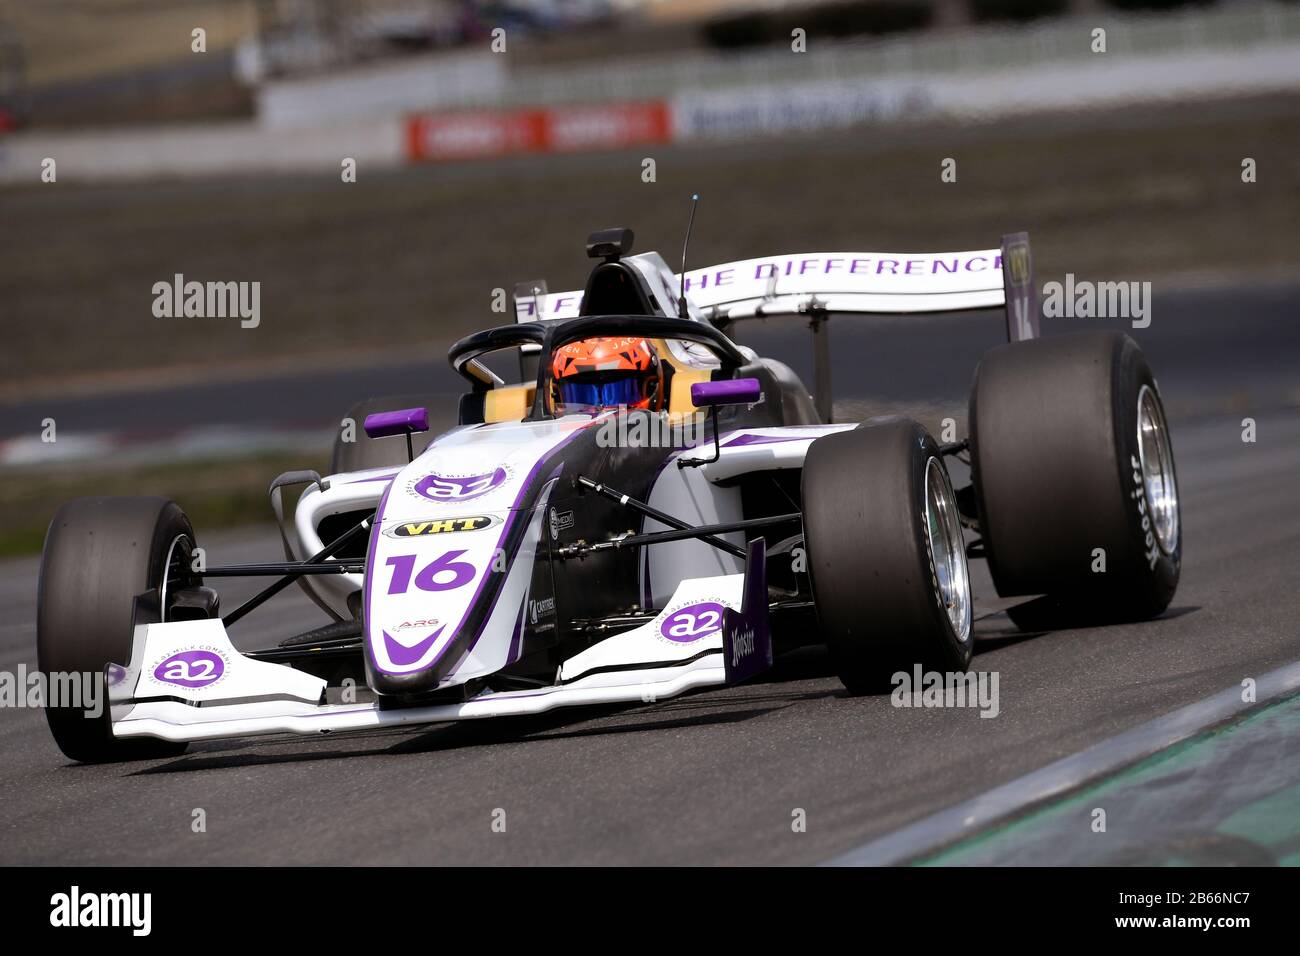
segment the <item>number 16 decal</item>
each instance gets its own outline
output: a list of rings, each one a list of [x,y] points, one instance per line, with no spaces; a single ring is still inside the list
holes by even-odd
[[[444,591],[459,588],[473,579],[476,573],[475,566],[467,561],[456,561],[459,556],[466,554],[466,550],[455,550],[444,553],[414,574],[414,584],[418,589],[426,591]],[[417,554],[390,556],[385,565],[395,568],[387,593],[391,595],[405,593],[411,585]]]

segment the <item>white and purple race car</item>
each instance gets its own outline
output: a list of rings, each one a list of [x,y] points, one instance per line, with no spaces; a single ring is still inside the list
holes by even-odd
[[[48,530],[40,581],[37,645],[42,672],[104,675],[110,706],[93,715],[71,706],[47,709],[61,751],[82,762],[178,754],[190,741],[281,733],[316,734],[547,711],[568,705],[642,703],[751,678],[772,664],[774,648],[823,643],[850,693],[877,691],[900,669],[967,670],[973,650],[969,559],[986,559],[999,594],[1039,596],[1011,612],[1023,627],[1066,618],[1113,621],[1152,617],[1169,605],[1180,573],[1180,520],[1171,446],[1157,386],[1136,343],[1120,333],[1088,332],[1040,338],[1027,235],[1005,236],[999,249],[939,254],[839,253],[773,256],[675,274],[655,252],[632,256],[630,230],[593,233],[587,253],[597,260],[583,292],[550,294],[534,283],[516,297],[517,322],[471,335],[450,347],[449,363],[466,381],[455,428],[428,440],[427,409],[374,398],[353,411],[364,433],[339,435],[331,475],[291,471],[271,483],[271,503],[283,537],[284,559],[225,568],[208,565],[184,511],[161,498],[82,498],[61,507]],[[899,417],[831,424],[826,323],[833,314],[913,314],[1005,309],[1009,342],[985,353],[971,387],[968,437],[940,444],[917,422]],[[811,395],[789,367],[736,344],[726,333],[736,322],[799,315],[813,328],[818,383]],[[296,582],[324,615],[274,647],[236,650],[228,630],[273,595]],[[213,585],[232,576],[274,579],[255,597],[227,610]],[[954,489],[946,461],[970,463],[970,482]]]

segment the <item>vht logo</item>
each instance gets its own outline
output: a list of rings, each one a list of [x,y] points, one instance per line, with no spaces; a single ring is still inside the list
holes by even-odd
[[[487,529],[498,523],[500,519],[490,515],[474,515],[460,517],[401,523],[392,528],[389,533],[396,537],[413,537],[469,531],[475,531]]]

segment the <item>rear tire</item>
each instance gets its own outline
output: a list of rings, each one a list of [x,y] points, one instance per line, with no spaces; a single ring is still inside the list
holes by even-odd
[[[89,497],[72,500],[58,510],[47,533],[38,587],[37,624],[38,668],[43,673],[94,674],[103,677],[108,664],[130,665],[137,595],[146,595],[140,607],[143,621],[159,621],[159,595],[170,556],[172,564],[167,583],[190,577],[186,542],[192,548],[195,534],[180,506],[164,498]],[[140,739],[119,740],[112,735],[106,685],[100,684],[102,711],[96,718],[79,708],[46,706],[46,716],[57,745],[66,756],[81,763],[172,757],[185,751],[185,743]]]
[[[1014,623],[1027,630],[1150,618],[1166,609],[1176,591],[1181,565],[1181,525],[1172,450],[1156,383],[1138,345],[1129,336],[1112,332],[1084,332],[1000,346],[987,352],[976,371],[970,405],[973,476],[984,544],[996,589],[1001,596],[1040,594],[1048,597],[1009,612]]]
[[[802,477],[805,547],[817,616],[841,681],[853,695],[889,689],[891,675],[919,664],[923,670],[964,671],[969,667],[972,651],[969,575],[955,497],[938,446],[924,428],[909,419],[887,419],[816,439],[808,449]]]
[[[418,394],[371,398],[357,403],[350,408],[344,419],[351,419],[355,427],[354,441],[344,442],[342,431],[335,437],[331,459],[331,473],[336,474],[377,468],[405,466],[408,462],[406,442],[401,437],[370,438],[364,434],[363,426],[366,416],[376,413],[416,407],[434,407],[446,398],[428,394]],[[412,436],[413,449],[416,455],[420,454],[432,439],[429,435],[416,434]]]

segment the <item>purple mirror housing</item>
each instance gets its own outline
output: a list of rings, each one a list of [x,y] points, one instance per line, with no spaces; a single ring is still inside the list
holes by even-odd
[[[762,400],[762,389],[760,381],[755,378],[741,378],[737,379],[700,382],[691,385],[691,401],[697,407],[709,409],[709,418],[713,425],[713,456],[709,458],[685,457],[677,458],[678,468],[696,467],[713,463],[721,457],[720,439],[717,409],[722,406],[737,405],[752,405]]]
[[[365,418],[363,428],[368,437],[377,438],[428,431],[428,410],[422,408],[409,408],[371,414]]]
[[[700,382],[691,385],[691,401],[697,407],[713,407],[729,405],[754,404],[761,400],[762,393],[761,384],[757,378],[742,378],[738,379]]]

